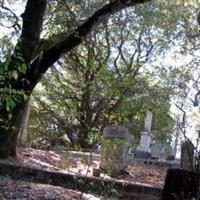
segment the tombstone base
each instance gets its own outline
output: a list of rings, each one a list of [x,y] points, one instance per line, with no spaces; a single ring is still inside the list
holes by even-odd
[[[98,169],[99,171],[108,175],[113,178],[116,178],[121,175],[129,175],[129,172],[126,171],[126,169],[116,170],[111,170],[103,168],[102,169],[100,165],[100,169]]]
[[[137,151],[139,150],[135,151],[134,156],[136,158],[147,159],[151,157],[151,153],[146,151]]]
[[[112,162],[108,163],[110,162],[105,163],[105,161],[103,164],[103,161],[100,165],[100,169],[103,173],[107,174],[112,177],[118,177],[116,176],[124,174],[127,167],[127,165],[119,165],[119,163],[115,164],[117,163]]]
[[[140,144],[139,145],[137,148],[137,151],[141,151],[148,152],[150,153],[151,151],[150,147],[151,143],[151,137],[148,132],[142,131],[144,132],[141,132]]]

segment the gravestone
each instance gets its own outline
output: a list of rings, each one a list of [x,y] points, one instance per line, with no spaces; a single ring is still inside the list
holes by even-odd
[[[152,121],[152,112],[148,111],[147,112],[145,120],[144,131],[148,133],[152,132],[151,131]]]
[[[115,176],[124,172],[127,165],[127,161],[128,147],[130,138],[130,134],[127,128],[117,125],[111,125],[106,127],[105,126],[103,133],[104,141],[102,145],[101,155],[101,159],[100,168],[102,169],[112,176]]]
[[[170,148],[166,155],[166,160],[169,161],[175,161],[175,159],[176,155],[173,147],[171,145]]]
[[[165,154],[164,148],[162,144],[156,143],[152,144],[151,145],[151,153],[153,157],[155,157],[159,158],[164,154]]]
[[[151,140],[151,136],[148,134],[147,133],[147,132],[141,132],[140,143],[137,149],[139,151],[143,151],[148,152],[152,151],[150,149]]]
[[[194,153],[194,144],[193,146],[192,142],[188,141],[186,141],[182,144],[181,153],[181,158],[180,167],[185,170],[191,170],[193,169]]]
[[[151,141],[151,130],[152,118],[152,114],[149,110],[146,115],[144,127],[144,131],[141,132],[140,143],[138,147],[137,146],[137,151],[135,151],[135,155],[133,155],[137,158],[141,158],[146,159],[150,157],[151,155],[151,151],[150,147]]]
[[[55,145],[53,148],[53,150],[55,153],[62,154],[65,150],[65,148],[64,147],[59,145]]]

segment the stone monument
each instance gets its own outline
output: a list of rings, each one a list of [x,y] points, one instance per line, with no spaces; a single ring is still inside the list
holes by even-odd
[[[103,133],[104,140],[102,146],[101,155],[101,159],[100,168],[102,169],[112,176],[115,176],[124,172],[127,165],[127,159],[128,147],[130,138],[130,134],[127,128],[126,128],[122,126],[115,125],[111,125],[106,127],[105,126]]]
[[[181,151],[181,159],[180,166],[182,169],[189,170],[193,170],[194,153],[194,146],[191,141],[186,141],[182,144]]]
[[[151,151],[150,147],[151,141],[151,133],[152,117],[152,112],[148,111],[146,115],[144,127],[144,129],[141,133],[140,143],[138,147],[137,146],[137,151],[135,153],[135,157],[138,158],[143,158],[145,159],[150,157],[151,155]]]
[[[157,143],[153,143],[152,145],[151,143],[151,151],[152,157],[157,158],[161,158],[164,153],[165,155],[165,150],[162,144]]]
[[[150,134],[151,132],[152,118],[152,112],[148,111],[147,112],[145,120],[144,131]]]

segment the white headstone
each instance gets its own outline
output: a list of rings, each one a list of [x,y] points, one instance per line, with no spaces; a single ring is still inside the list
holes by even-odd
[[[151,152],[150,146],[151,142],[151,137],[150,132],[151,134],[152,117],[152,112],[148,111],[147,112],[144,123],[144,130],[145,131],[141,132],[140,143],[138,147],[137,146],[137,151]]]
[[[148,111],[146,115],[145,121],[144,130],[149,133],[151,132],[152,118],[152,112]]]
[[[139,151],[143,151],[150,152],[151,137],[147,132],[142,132],[140,140],[140,143],[137,149]]]

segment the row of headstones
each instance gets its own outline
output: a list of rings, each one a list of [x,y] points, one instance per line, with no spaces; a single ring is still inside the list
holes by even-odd
[[[125,169],[126,169],[127,163],[128,148],[130,139],[130,134],[127,128],[121,126],[115,125],[110,125],[105,128],[103,134],[105,140],[102,146],[101,155],[101,161],[100,168],[104,170],[109,174],[113,176],[123,173],[124,173]],[[181,153],[181,158],[180,167],[183,169],[192,170],[193,168],[194,152],[194,148],[193,144],[189,141],[187,141],[183,143]]]
[[[103,144],[103,147],[101,151],[101,166],[100,164],[101,169],[103,169],[108,173],[112,175],[116,175],[124,172],[127,164],[127,159],[129,140],[130,142],[130,134],[127,128],[120,126],[115,125],[111,125],[111,126],[106,127],[103,134],[104,138],[107,143]],[[140,144],[137,149],[136,153],[139,158],[147,158],[143,156],[149,156],[150,152],[151,135],[152,113],[153,112],[148,111],[145,118],[144,125],[144,129],[141,134]]]

